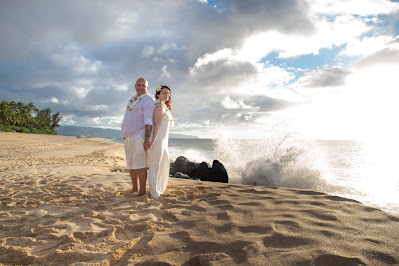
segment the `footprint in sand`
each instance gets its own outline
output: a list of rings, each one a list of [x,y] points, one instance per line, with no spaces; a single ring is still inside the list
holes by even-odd
[[[325,254],[317,257],[314,261],[314,265],[340,265],[351,266],[366,265],[365,263],[358,258],[353,258],[336,255],[329,254]]]
[[[226,254],[222,253],[212,253],[210,254],[204,254],[196,255],[192,257],[186,262],[183,264],[184,266],[189,265],[217,265],[215,264],[222,265],[231,265],[235,264],[231,257]]]
[[[287,235],[275,232],[272,236],[265,237],[263,240],[265,247],[280,248],[292,248],[310,244],[312,241],[309,239],[304,238],[296,236]]]
[[[161,215],[161,217],[162,219],[170,222],[174,222],[178,221],[178,217],[177,219],[176,215],[173,214],[168,212],[165,212],[165,213]]]

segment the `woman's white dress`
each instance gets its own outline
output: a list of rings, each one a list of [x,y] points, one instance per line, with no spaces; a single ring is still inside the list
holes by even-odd
[[[154,144],[151,148],[147,150],[147,164],[149,168],[149,185],[152,198],[159,198],[161,194],[165,192],[168,182],[170,169],[169,154],[168,147],[169,127],[171,116],[170,118],[170,113],[165,111],[162,120],[157,136],[156,140]],[[156,108],[163,108],[161,105]]]

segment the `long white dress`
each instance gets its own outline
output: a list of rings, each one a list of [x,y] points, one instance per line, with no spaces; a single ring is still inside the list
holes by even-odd
[[[149,185],[152,198],[159,198],[161,194],[165,192],[168,182],[170,169],[169,154],[168,148],[169,126],[171,118],[170,113],[165,110],[162,120],[157,136],[156,140],[154,144],[151,148],[147,150],[147,164],[149,168]],[[158,108],[163,108],[161,104]]]

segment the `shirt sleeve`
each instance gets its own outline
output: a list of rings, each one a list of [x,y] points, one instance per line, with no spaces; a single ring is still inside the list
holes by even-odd
[[[153,99],[149,96],[147,96],[143,98],[143,104],[142,106],[143,110],[144,124],[147,125],[153,125],[153,112],[155,108],[155,103]]]
[[[121,127],[122,133],[122,137],[125,137],[125,130],[126,126],[125,128],[126,120],[126,110],[125,113],[122,123]]]

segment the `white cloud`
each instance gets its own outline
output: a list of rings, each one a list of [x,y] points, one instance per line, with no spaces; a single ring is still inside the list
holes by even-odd
[[[144,47],[141,54],[142,56],[147,57],[153,55],[155,51],[154,47],[152,45],[148,45]]]
[[[91,89],[80,87],[72,87],[71,89],[75,91],[76,95],[80,98],[83,98],[87,96],[87,95]]]
[[[177,44],[173,43],[163,43],[159,49],[156,51],[160,54],[161,54],[169,50],[174,50],[178,48]]]
[[[114,84],[113,87],[118,91],[127,91],[129,89],[129,85],[125,83],[126,84]]]
[[[197,59],[196,63],[190,68],[189,73],[190,79],[199,80],[200,84],[203,88],[207,86],[207,81],[217,80],[216,82],[210,83],[209,87],[214,91],[219,82],[225,87],[228,83],[227,91],[240,94],[256,93],[264,94],[268,86],[281,86],[286,84],[294,78],[293,74],[282,68],[264,63],[258,63],[243,55],[242,51],[229,48],[228,48],[211,53],[208,53]],[[224,93],[225,90],[220,90],[219,93]]]
[[[58,104],[59,102],[59,100],[57,98],[53,97],[48,101],[50,102]]]
[[[218,51],[214,53],[207,53],[201,57],[197,59],[196,63],[194,65],[189,71],[190,74],[193,75],[201,69],[202,67],[210,64],[216,62],[223,60],[228,60],[237,61],[238,59],[236,53],[233,49],[229,48],[227,48]]]
[[[247,105],[242,101],[244,100],[236,101],[231,100],[229,96],[226,96],[222,101],[221,103],[224,108],[229,109],[249,109],[253,106],[249,105]]]
[[[71,115],[64,115],[62,116],[61,125],[75,125],[76,121],[72,118],[75,118]]]
[[[371,1],[357,0],[307,0],[311,11],[315,13],[332,14],[354,14],[363,16],[383,14],[387,14],[398,10],[398,5],[393,2],[385,0],[375,0]]]
[[[375,37],[365,37],[361,39],[356,39],[348,43],[345,49],[339,53],[341,55],[356,56],[368,56],[377,52],[387,47],[392,46],[399,46],[398,44],[393,43],[394,39],[392,36],[377,36]]]
[[[162,68],[162,77],[169,79],[171,78],[171,74],[167,71],[167,65],[164,65]]]
[[[91,119],[90,120],[90,124],[93,124],[97,125],[101,124],[101,118],[99,117],[95,117]]]
[[[75,73],[79,74],[93,74],[97,73],[102,66],[101,62],[97,60],[88,59],[83,55],[84,51],[74,43],[68,43],[56,50],[50,51],[48,57],[55,67],[61,68],[68,68],[66,69],[72,68]]]
[[[371,29],[361,18],[357,18],[349,15],[337,16],[333,21],[329,21],[326,17],[320,20],[315,16],[314,21],[315,29],[314,33],[305,35],[289,35],[274,31],[269,31],[255,35],[247,39],[243,47],[239,52],[239,56],[255,62],[274,51],[278,52],[280,58],[286,58],[309,54],[318,54],[321,48],[330,48],[334,46],[338,46],[350,42]]]

